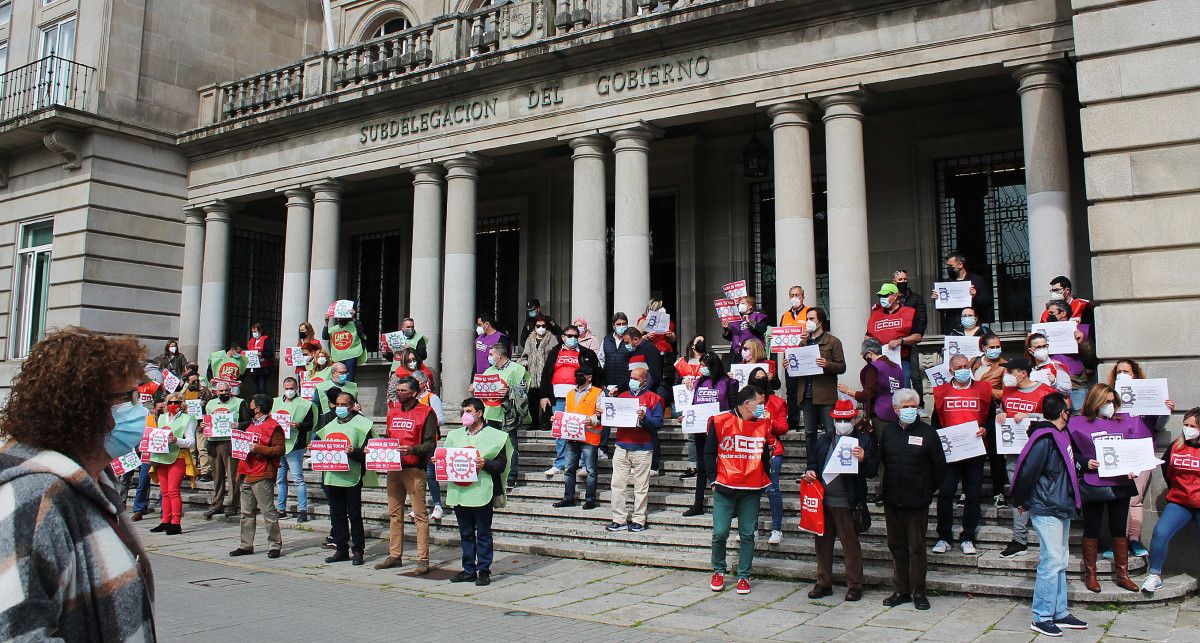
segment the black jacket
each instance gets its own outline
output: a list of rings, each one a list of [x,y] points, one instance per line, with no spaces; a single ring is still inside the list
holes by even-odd
[[[620,388],[627,388],[628,374],[628,362],[632,352],[625,341],[617,342],[611,331],[604,336],[602,346],[605,356],[605,361],[603,373],[605,385],[614,385]],[[598,385],[593,380],[593,385]]]
[[[992,312],[993,304],[991,284],[989,280],[977,274],[968,272],[965,278],[976,288],[976,293],[971,301],[976,312],[978,323],[983,324],[992,322]],[[947,333],[956,326],[960,325],[962,309],[942,309],[942,332]]]
[[[1012,485],[1012,504],[1016,507],[1025,507],[1032,515],[1051,516],[1061,519],[1072,519],[1077,512],[1068,466],[1076,466],[1078,471],[1077,463],[1065,463],[1051,435],[1044,435],[1026,447],[1028,451]],[[1030,434],[1041,427],[1052,426],[1051,422],[1040,421],[1031,423],[1029,430]]]
[[[852,434],[864,452],[864,458],[859,464],[859,471],[858,475],[848,474],[840,474],[831,484],[842,484],[851,507],[867,498],[867,490],[866,479],[877,476],[879,460],[871,438],[868,434],[856,429]],[[818,437],[810,459],[810,468],[815,471],[820,479],[826,465],[829,461],[835,438],[840,436],[823,431]],[[811,466],[815,462],[816,466]]]
[[[902,428],[898,422],[890,422],[883,428],[879,446],[879,462],[883,467],[882,494],[886,505],[907,509],[923,509],[928,508],[944,477],[947,467],[939,436],[931,426],[921,419],[906,428]]]
[[[911,289],[905,294],[901,294],[900,301],[900,305],[912,308],[915,310],[911,333],[925,335],[928,323],[925,299],[916,291]]]
[[[539,384],[539,389],[545,397],[554,400],[552,379],[554,367],[563,345],[560,343],[551,350],[546,359],[546,364],[542,372],[542,376]],[[604,387],[604,374],[600,366],[598,358],[595,352],[589,348],[582,346],[577,346],[580,353],[580,364],[588,366],[592,373],[592,385],[598,387]]]

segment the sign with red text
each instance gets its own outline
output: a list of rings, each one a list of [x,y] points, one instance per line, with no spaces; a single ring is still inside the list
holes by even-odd
[[[803,346],[808,334],[805,327],[795,326],[779,326],[777,327],[772,327],[769,332],[770,342],[770,352],[775,353],[784,353],[791,348],[797,348]]]
[[[170,452],[170,438],[173,432],[169,429],[152,429],[148,431],[147,440],[147,452],[154,454],[164,454]]]
[[[503,400],[507,394],[507,385],[499,374],[486,375],[482,374],[476,374],[473,380],[473,388],[476,397],[483,401],[496,401]]]
[[[309,444],[310,458],[310,466],[313,471],[349,471],[348,451],[349,443],[344,440],[314,440]]]
[[[367,440],[366,451],[365,465],[368,470],[375,471],[399,471],[403,469],[401,461],[402,455],[400,449],[401,443],[399,439],[389,438],[375,438]]]
[[[478,474],[476,460],[479,452],[473,447],[443,447],[437,449],[435,453],[435,474],[438,481],[466,484],[478,481]]]
[[[238,430],[234,430],[231,435],[231,442],[232,458],[239,460],[245,460],[248,456],[251,450],[251,445],[258,443],[258,435],[254,433]]]
[[[278,410],[270,413],[270,417],[281,427],[286,441],[291,438],[291,426],[290,413],[286,410]]]
[[[141,463],[141,458],[136,451],[132,451],[112,460],[110,465],[113,470],[115,475],[119,477],[129,472],[138,470]]]
[[[742,319],[738,309],[738,302],[733,299],[716,299],[714,303],[716,314],[720,321],[724,324],[735,322]]]
[[[745,280],[739,280],[724,285],[722,289],[726,298],[729,299],[736,299],[748,296],[747,283]]]
[[[552,437],[566,440],[586,442],[586,427],[590,418],[583,414],[556,412],[553,417],[552,428]]]

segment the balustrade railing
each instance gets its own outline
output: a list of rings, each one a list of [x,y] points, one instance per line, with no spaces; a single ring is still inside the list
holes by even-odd
[[[53,55],[38,60],[0,75],[0,124],[54,106],[61,106],[84,110],[94,109],[93,100],[95,92],[93,88],[95,68]]]

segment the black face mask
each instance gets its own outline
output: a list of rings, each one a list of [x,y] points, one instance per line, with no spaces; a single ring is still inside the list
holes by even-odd
[[[307,334],[305,330],[299,330],[298,333],[299,338],[306,338]]]
[[[218,396],[221,402],[227,402],[230,398],[230,394],[226,393],[222,394]]]
[[[587,382],[587,376],[582,374],[576,373],[575,380],[576,386],[584,386]]]
[[[955,280],[959,279],[959,272],[957,268],[946,267],[946,275],[948,279]]]
[[[770,390],[770,385],[768,379],[760,378],[752,382],[752,384],[764,390]]]
[[[189,390],[199,390],[200,387],[199,382],[189,382],[188,386]]]
[[[906,282],[896,284],[899,291],[903,294],[907,294],[910,291],[909,284]]]
[[[694,346],[694,351],[701,355],[705,353],[706,349],[705,343],[702,341],[698,341]]]

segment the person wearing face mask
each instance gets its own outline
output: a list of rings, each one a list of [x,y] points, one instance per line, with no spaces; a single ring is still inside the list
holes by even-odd
[[[662,369],[655,392],[665,399],[670,397],[670,386],[677,382],[677,377],[670,367],[675,360],[676,324],[675,320],[671,319],[665,332],[646,332],[645,327],[645,322],[650,311],[660,311],[665,313],[666,309],[661,299],[651,299],[648,303],[644,313],[638,318],[635,329],[642,333],[645,344],[652,345],[657,352],[658,359]]]
[[[1069,377],[1070,387],[1070,398],[1074,409],[1081,408],[1091,383],[1095,383],[1095,372],[1098,362],[1094,346],[1091,338],[1092,326],[1085,324],[1078,324],[1074,333],[1077,351],[1073,354],[1057,354],[1049,355],[1049,360],[1063,367]],[[1062,301],[1051,301],[1046,304],[1046,313],[1045,318],[1052,322],[1069,320],[1069,309]]]
[[[798,378],[797,394],[800,399],[800,411],[804,419],[805,435],[809,443],[815,443],[817,435],[822,429],[826,432],[832,432],[834,427],[829,414],[838,397],[837,378],[847,370],[841,340],[828,331],[828,318],[823,308],[815,307],[809,310],[806,325],[807,330],[806,345],[818,345],[820,356],[815,363],[824,370],[821,374]]]
[[[763,419],[769,420],[771,432],[775,438],[775,446],[771,456],[768,472],[771,483],[766,490],[771,514],[771,528],[767,543],[774,545],[781,544],[783,536],[782,528],[783,522],[783,499],[780,483],[784,452],[782,437],[790,428],[787,421],[786,402],[772,392],[778,388],[778,381],[772,382],[766,371],[761,368],[755,368],[748,377],[748,382],[762,391],[765,397]]]
[[[330,540],[335,551],[333,555],[324,559],[327,564],[349,560],[355,566],[362,565],[365,546],[364,527],[362,516],[362,490],[364,486],[377,486],[377,474],[365,469],[365,443],[372,435],[372,421],[357,410],[358,406],[354,396],[343,392],[336,400],[333,410],[320,418],[321,427],[316,436],[319,440],[343,440],[347,445],[349,471],[325,471],[323,479],[323,488],[329,503],[331,530]]]
[[[677,379],[690,392],[694,390],[695,383],[701,376],[701,361],[706,349],[705,339],[704,335],[696,335],[689,343],[683,354],[675,362],[673,366]],[[685,438],[687,445],[688,466],[680,476],[681,480],[695,477],[697,465],[697,456],[695,434],[687,434]],[[682,408],[674,408],[673,395],[670,401],[675,414],[681,414],[686,410]]]
[[[1056,391],[1051,387],[1029,378],[1032,367],[1029,361],[1022,356],[1008,361],[1005,365],[1006,372],[1003,378],[1004,389],[1001,400],[1001,404],[995,419],[998,424],[1003,424],[1009,419],[1019,423],[1037,414],[1041,414],[1043,399]],[[1012,558],[1027,551],[1029,514],[1021,509],[1019,505],[1012,504],[1012,540],[1000,554],[1001,558]],[[1007,478],[1011,482],[1018,460],[1018,456],[1005,455]]]
[[[479,475],[477,481],[467,484],[450,484],[447,488],[447,504],[453,508],[459,529],[462,554],[462,571],[449,580],[453,583],[473,582],[478,586],[490,585],[490,566],[493,560],[493,540],[491,526],[494,509],[505,506],[506,500],[504,481],[507,476],[508,457],[511,453],[511,445],[503,432],[483,423],[484,404],[477,398],[470,398],[462,401],[461,427],[450,432],[445,441],[446,448],[473,448],[477,450],[476,463]]]
[[[1029,439],[1018,459],[1012,482],[1012,506],[1027,508],[1038,536],[1040,553],[1032,603],[1031,629],[1035,632],[1051,636],[1062,636],[1062,629],[1087,629],[1087,624],[1071,615],[1067,607],[1068,593],[1066,571],[1069,566],[1070,523],[1081,507],[1081,484],[1077,472],[1077,457],[1073,453],[1070,435],[1066,429],[1070,410],[1066,397],[1056,392],[1047,395],[1040,404],[1045,419],[1031,423]]]
[[[1150,437],[1141,423],[1125,414],[1117,415],[1121,402],[1113,389],[1105,384],[1096,384],[1087,393],[1080,415],[1070,418],[1068,426],[1076,460],[1083,472],[1080,487],[1084,525],[1082,545],[1085,587],[1092,592],[1101,591],[1096,568],[1101,527],[1107,512],[1114,562],[1114,582],[1120,587],[1129,591],[1137,591],[1138,587],[1128,576],[1129,547],[1126,536],[1129,500],[1137,490],[1133,482],[1136,475],[1100,478],[1096,471],[1100,466],[1094,440],[1118,440]]]
[[[728,354],[728,363],[733,364],[742,363],[741,349],[743,344],[750,339],[756,339],[763,343],[769,324],[767,315],[755,309],[756,301],[754,297],[749,295],[741,298],[738,305],[739,319],[725,324],[722,330],[722,337],[730,342],[730,350]]]
[[[389,375],[387,393],[387,400],[396,401],[395,391],[401,379],[419,372],[429,379],[433,392],[440,391],[436,374],[419,355],[414,348],[409,347],[397,354],[393,363],[399,363],[398,367],[394,367]]]
[[[511,355],[511,343],[508,336],[495,327],[495,319],[490,314],[480,314],[476,320],[476,337],[474,341],[474,351],[475,359],[471,375],[484,373],[489,367],[489,356],[491,347],[498,344],[503,345]]]
[[[648,342],[637,328],[631,328],[626,334],[634,348],[634,353],[630,358],[628,366],[630,373],[639,369],[646,369],[648,373],[643,390],[654,392],[661,398],[669,393],[662,388],[662,362],[658,352],[649,341]],[[653,455],[650,476],[662,476],[661,451],[657,431],[652,436],[652,451]],[[598,452],[601,461],[610,459],[612,454],[609,445],[611,429],[605,426],[602,432],[601,442]],[[627,379],[626,390],[628,392],[628,382],[633,381]]]
[[[806,327],[809,307],[805,305],[805,293],[803,287],[794,284],[788,291],[788,307],[780,317],[779,326],[794,327]],[[797,429],[800,425],[800,410],[797,389],[800,378],[789,376],[784,372],[784,381],[788,410],[788,425]],[[770,338],[768,333],[768,346]]]
[[[300,324],[297,333],[297,339],[295,345],[301,349],[306,358],[304,363],[291,364],[295,369],[294,374],[298,381],[303,379],[307,373],[308,365],[311,364],[312,354],[321,349],[322,347],[320,342],[311,323],[306,321]]]
[[[307,486],[304,477],[303,462],[304,456],[317,412],[312,402],[304,399],[298,395],[298,381],[293,377],[289,377],[284,380],[282,394],[271,402],[273,411],[281,414],[286,412],[289,425],[284,446],[284,456],[280,461],[276,479],[276,506],[280,518],[287,518],[288,477],[290,473],[295,486],[297,502],[297,523],[309,522],[308,509]]]
[[[235,429],[244,430],[250,423],[249,411],[243,399],[232,396],[228,382],[218,380],[215,389],[217,395],[205,405],[207,444],[209,457],[213,467],[214,487],[209,509],[204,513],[205,520],[210,520],[216,513],[223,511],[227,518],[237,517],[240,510],[240,486],[237,482],[238,471],[236,462],[232,456],[231,437],[220,437],[212,436],[212,415],[217,414],[228,414],[232,416]],[[229,495],[229,504],[225,505],[225,497]]]
[[[199,422],[202,418],[204,405],[210,400],[212,396],[204,380],[199,377],[197,364],[189,363],[183,377],[184,381],[181,390],[185,411],[189,409],[188,405],[189,401],[199,401],[200,405],[199,410],[193,417]],[[212,482],[211,462],[208,455],[207,440],[203,431],[199,431],[196,436],[193,459],[198,465],[197,470],[199,474],[198,480],[204,482]]]
[[[387,438],[399,439],[402,470],[387,472],[387,492],[390,523],[389,556],[375,565],[375,569],[387,569],[403,565],[404,535],[404,507],[406,502],[411,503],[417,543],[417,559],[415,573],[421,575],[429,573],[429,520],[426,503],[426,466],[428,459],[435,452],[438,435],[438,421],[432,407],[419,402],[420,385],[413,377],[402,378],[397,391],[397,404],[389,409],[386,420]]]
[[[229,552],[231,558],[254,554],[254,539],[256,528],[256,513],[261,513],[267,531],[268,547],[268,559],[281,557],[282,540],[275,498],[275,481],[280,458],[285,454],[285,440],[283,428],[269,415],[272,410],[272,399],[264,394],[255,394],[248,403],[252,418],[245,432],[253,437],[248,454],[239,464],[239,481],[244,501],[241,514],[239,547]]]
[[[171,339],[167,341],[162,354],[155,358],[154,364],[164,371],[169,371],[178,377],[182,377],[187,370],[188,361],[185,355],[180,351],[177,339]]]
[[[952,336],[982,337],[992,332],[988,325],[980,323],[975,309],[971,307],[962,309],[957,324],[949,330],[946,334]]]
[[[628,362],[633,350],[626,337],[626,332],[629,328],[628,317],[622,312],[618,312],[612,316],[611,327],[612,331],[605,336],[602,343],[602,355],[600,361],[604,370],[601,379],[610,394],[614,395],[625,387],[628,376]]]
[[[420,387],[417,397],[418,402],[431,408],[436,418],[437,424],[437,431],[433,437],[435,446],[445,422],[443,403],[440,397],[431,390],[431,383],[422,371],[415,371],[412,376],[417,382]],[[429,519],[436,522],[441,520],[444,515],[440,487],[436,477],[436,467],[431,454],[426,460],[426,487],[430,496],[432,509],[429,513]],[[411,509],[407,515],[410,520],[415,518],[415,514]]]
[[[552,504],[554,508],[573,507],[576,501],[576,474],[581,462],[587,473],[583,509],[588,510],[595,508],[597,495],[596,453],[601,437],[601,423],[598,406],[602,392],[600,388],[592,385],[592,374],[588,365],[582,363],[575,372],[576,386],[567,393],[564,406],[564,412],[583,415],[588,418],[585,429],[585,442],[567,441],[567,459],[564,480],[564,496],[562,500]]]
[[[529,298],[526,305],[526,316],[522,323],[522,328],[516,348],[523,347],[530,334],[535,332],[536,325],[539,321],[545,324],[549,335],[556,338],[562,335],[562,328],[548,315],[544,312],[542,304],[538,298]]]
[[[197,422],[184,410],[182,394],[176,392],[168,395],[165,406],[165,412],[159,416],[156,423],[158,428],[171,430],[168,453],[151,453],[150,458],[161,489],[162,518],[159,526],[151,529],[152,532],[162,532],[168,535],[182,534],[181,527],[182,506],[181,489],[183,480],[191,466],[190,449],[194,446]]]
[[[911,357],[912,347],[918,344],[923,336],[915,327],[915,310],[901,305],[901,296],[898,289],[894,283],[889,282],[882,285],[877,294],[880,302],[872,307],[864,337],[872,337],[891,350],[900,349],[900,364],[903,370],[903,378],[905,382],[911,381]]]
[[[306,374],[302,377],[302,381],[310,381],[319,382],[329,380],[331,376],[332,360],[327,352],[323,349],[319,349],[313,352],[311,359],[307,367]]]
[[[867,498],[867,479],[876,477],[878,470],[878,461],[873,441],[870,435],[871,427],[864,419],[855,422],[858,412],[850,400],[839,399],[832,412],[835,422],[835,433],[821,433],[813,449],[818,468],[805,470],[804,478],[811,482],[823,479],[824,469],[835,456],[834,447],[841,437],[850,436],[858,442],[849,455],[860,462],[857,474],[843,473],[824,485],[823,507],[825,522],[825,534],[815,537],[817,564],[817,580],[808,597],[814,600],[832,595],[832,569],[835,538],[841,541],[848,588],[844,600],[852,602],[862,600],[864,575],[859,537],[850,510],[857,507],[864,511]]]
[[[735,401],[740,385],[737,380],[727,375],[723,362],[719,355],[713,351],[707,351],[701,359],[700,374],[694,385],[692,404],[716,402],[720,411],[727,411],[737,406]],[[694,438],[698,456],[694,500],[693,505],[683,512],[683,516],[688,517],[705,514],[705,492],[708,487],[708,478],[710,473],[706,466],[704,455],[706,448],[707,433],[695,433]]]
[[[1004,456],[997,453],[995,415],[1001,408],[1004,386],[1003,379],[1007,362],[1002,356],[1002,345],[999,336],[990,332],[980,337],[980,347],[984,354],[972,358],[970,365],[972,376],[977,382],[985,382],[991,387],[994,402],[991,406],[985,427],[988,432],[985,438],[993,493],[993,505],[999,509],[1008,505],[1003,491],[1008,482]]]
[[[548,320],[542,319],[534,321],[533,331],[526,337],[522,351],[516,361],[529,372],[531,384],[528,395],[529,408],[536,410],[541,408],[541,401],[554,398],[552,391],[543,390],[540,385],[548,362],[548,357],[559,344],[558,336],[562,333],[552,334]],[[530,430],[542,430],[548,428],[544,413],[535,412],[531,414]]]
[[[925,535],[927,527],[929,505],[944,479],[947,466],[939,437],[935,430],[921,419],[918,406],[920,397],[914,389],[900,389],[891,396],[898,420],[887,424],[879,440],[879,460],[883,470],[882,487],[888,547],[893,559],[893,575],[894,593],[882,602],[886,607],[895,607],[911,600],[918,611],[931,608],[926,593],[926,556]]]
[[[565,399],[569,391],[576,386],[577,369],[586,364],[588,372],[602,376],[597,385],[603,385],[602,377],[603,373],[599,359],[594,350],[582,345],[582,332],[578,326],[572,325],[564,329],[562,335],[562,343],[554,347],[546,356],[545,365],[542,370],[539,387],[544,396],[539,403],[539,409],[545,418],[552,418],[553,413],[565,410]],[[552,466],[543,473],[548,477],[560,474],[566,469],[567,458],[566,440],[557,439],[555,445],[555,459]]]
[[[261,325],[256,323],[250,326],[250,335],[246,343],[246,351],[257,351],[259,358],[259,368],[247,369],[254,384],[256,394],[266,394],[268,385],[275,367],[275,349],[273,340],[264,332]]]
[[[141,441],[147,421],[147,409],[131,401],[143,369],[145,351],[134,337],[109,337],[75,327],[53,332],[32,347],[21,363],[0,416],[0,493],[6,506],[0,524],[7,559],[5,573],[0,576],[0,594],[5,600],[0,636],[2,640],[151,641],[156,639],[151,563],[123,506],[110,461],[133,451]]]
[[[860,348],[860,354],[866,364],[860,372],[860,382],[864,389],[856,391],[843,384],[838,384],[838,390],[863,404],[873,429],[872,435],[876,437],[882,434],[883,425],[897,420],[891,398],[893,392],[904,387],[903,372],[901,365],[895,363],[882,353],[882,346],[878,339],[869,337],[864,339]]]
[[[968,271],[966,266],[964,254],[954,253],[947,256],[944,261],[945,267],[945,280],[950,281],[970,281],[971,308],[978,313],[978,323],[991,322],[991,312],[993,308],[992,289],[990,282],[982,276]],[[942,309],[942,328],[948,331],[960,323],[962,309]],[[939,296],[935,289],[930,296],[935,302]]]
[[[428,341],[426,337],[418,332],[415,327],[415,319],[406,317],[401,323],[399,331],[401,337],[400,342],[402,351],[394,353],[383,334],[380,338],[379,343],[381,355],[385,360],[391,360],[391,371],[395,372],[406,365],[409,360],[404,354],[404,349],[412,349],[420,362],[424,363],[428,358]]]
[[[965,555],[977,554],[974,542],[981,513],[980,503],[985,455],[947,464],[947,473],[938,491],[937,504],[937,528],[939,539],[932,549],[933,553],[943,554],[949,551],[953,537],[954,506],[960,481],[966,498],[963,513],[962,531],[959,538],[961,551]],[[964,354],[954,354],[948,362],[952,380],[934,388],[934,411],[931,424],[934,430],[974,421],[978,424],[977,436],[987,439],[987,423],[994,401],[990,384],[984,382],[974,381],[968,360]]]
[[[1094,311],[1094,305],[1088,300],[1074,297],[1072,283],[1068,277],[1060,275],[1051,280],[1048,294],[1051,301],[1062,302],[1069,310],[1069,318],[1095,328]],[[1040,322],[1054,321],[1049,318],[1048,311],[1043,311]]]
[[[151,412],[147,426],[147,430],[154,427],[155,414],[161,409],[161,397],[166,391],[161,385],[162,376],[161,371],[151,363],[146,363],[143,373],[148,380],[137,387],[138,399],[144,407]],[[150,508],[151,465],[143,448],[143,461],[137,472],[137,485],[134,497],[132,520],[136,522],[141,520]]]
[[[755,364],[760,365],[768,372],[768,386],[763,390],[768,391],[777,391],[781,384],[777,372],[777,362],[771,358],[764,342],[756,339],[749,339],[741,347],[741,364]]]
[[[1185,412],[1181,435],[1170,443],[1162,457],[1162,470],[1166,486],[1165,505],[1160,513],[1152,536],[1149,554],[1148,575],[1141,588],[1142,592],[1151,595],[1163,587],[1162,575],[1168,554],[1170,541],[1190,523],[1195,523],[1200,530],[1200,408],[1193,408]]]
[[[322,339],[329,342],[329,355],[332,361],[340,363],[346,366],[347,377],[349,382],[356,382],[356,368],[366,361],[367,355],[363,340],[364,335],[361,323],[357,318],[357,311],[352,311],[353,318],[336,318],[332,316],[332,306],[325,319],[325,326],[322,332]]]
[[[704,453],[706,482],[713,490],[713,525],[711,556],[713,572],[709,588],[718,593],[724,589],[724,576],[727,572],[726,546],[733,518],[738,520],[739,548],[736,591],[740,595],[749,594],[756,532],[762,493],[771,483],[768,471],[775,441],[769,420],[765,419],[765,395],[757,387],[747,386],[736,393],[732,411],[714,416],[708,422]]]
[[[489,368],[485,371],[484,375],[498,375],[505,386],[503,399],[485,401],[484,418],[488,425],[498,428],[508,434],[512,449],[507,483],[510,488],[516,485],[519,468],[519,460],[518,431],[528,427],[531,421],[529,393],[532,383],[531,375],[522,365],[509,358],[507,348],[500,343],[492,346],[489,352]]]
[[[1051,358],[1049,351],[1049,342],[1047,337],[1040,333],[1030,333],[1026,339],[1026,356],[1033,367],[1030,376],[1034,379],[1045,383],[1074,401],[1071,395],[1072,385],[1071,378],[1066,366],[1060,362]]]
[[[596,353],[599,359],[603,351],[601,341],[591,330],[586,319],[582,317],[577,317],[572,323],[579,332],[579,345],[589,349]]]
[[[317,383],[315,391],[315,400],[322,414],[328,413],[335,404],[338,396],[344,393],[357,397],[358,393],[358,387],[357,383],[349,379],[349,370],[343,362],[334,362],[330,370],[329,379]]]
[[[899,304],[904,307],[911,308],[915,311],[912,324],[912,332],[924,336],[928,326],[928,315],[925,302],[922,296],[910,287],[908,270],[899,269],[893,272],[892,283],[896,285],[899,295]],[[920,368],[918,351],[910,351],[909,363],[910,385],[916,390],[922,390],[922,372]]]
[[[211,387],[215,387],[216,381],[223,381],[233,388],[238,387],[247,367],[247,362],[240,344],[234,343],[228,349],[215,351],[209,356],[206,377]]]
[[[612,461],[611,494],[612,522],[605,529],[610,532],[627,530],[631,532],[641,532],[647,528],[648,497],[655,435],[662,428],[664,403],[663,399],[649,388],[649,371],[641,366],[631,371],[628,387],[619,397],[638,400],[637,426],[618,427],[616,431],[616,445]],[[631,513],[627,504],[627,488],[631,483],[633,487],[633,504]]]

